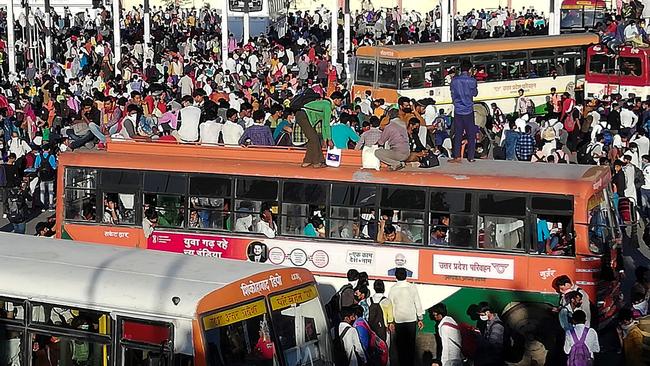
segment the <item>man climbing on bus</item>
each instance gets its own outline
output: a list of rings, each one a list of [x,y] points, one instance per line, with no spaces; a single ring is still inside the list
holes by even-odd
[[[296,122],[301,128],[307,140],[305,157],[301,166],[319,168],[325,167],[325,161],[321,147],[321,136],[327,146],[332,146],[330,123],[332,118],[332,110],[341,105],[344,98],[342,93],[337,91],[331,94],[330,100],[326,99],[314,100],[303,105],[300,110],[296,112]],[[321,132],[320,137],[315,127],[320,123],[321,125]]]

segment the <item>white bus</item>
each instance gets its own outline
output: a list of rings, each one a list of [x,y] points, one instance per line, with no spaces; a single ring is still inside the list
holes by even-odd
[[[0,365],[72,365],[99,366],[122,365],[195,365],[204,366],[239,365],[330,365],[331,361],[326,319],[313,276],[308,270],[229,260],[220,260],[120,247],[82,244],[75,242],[6,234],[0,234]]]

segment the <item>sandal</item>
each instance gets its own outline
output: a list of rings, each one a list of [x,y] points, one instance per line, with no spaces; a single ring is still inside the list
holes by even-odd
[[[301,167],[304,168],[308,167],[312,165],[312,163],[303,163],[302,162]]]
[[[326,166],[326,164],[324,163],[320,163],[312,166],[314,167],[312,168],[317,168],[315,169],[321,168],[325,168]]]

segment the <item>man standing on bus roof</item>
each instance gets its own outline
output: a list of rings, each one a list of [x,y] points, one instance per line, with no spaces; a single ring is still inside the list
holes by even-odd
[[[469,73],[472,68],[471,62],[465,60],[461,64],[461,74],[453,78],[450,86],[452,99],[454,106],[454,124],[455,130],[453,143],[453,158],[449,162],[459,162],[463,159],[460,153],[462,140],[465,133],[467,136],[469,150],[467,155],[468,161],[473,162],[475,153],[476,143],[476,128],[474,119],[473,102],[473,98],[478,95],[477,82]]]
[[[330,123],[332,116],[332,112],[335,107],[341,106],[344,98],[341,92],[336,91],[330,95],[330,100],[326,99],[317,100],[306,103],[300,111],[296,112],[296,122],[301,128],[307,140],[305,157],[301,166],[306,167],[312,166],[316,168],[325,167],[325,161],[321,147],[321,138],[314,127],[320,122],[322,130],[322,138],[328,146],[332,147]]]

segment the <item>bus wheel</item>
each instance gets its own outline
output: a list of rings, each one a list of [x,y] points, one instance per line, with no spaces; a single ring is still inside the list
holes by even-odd
[[[514,302],[507,305],[502,312],[502,320],[510,330],[512,341],[520,340],[518,347],[524,350],[519,350],[522,354],[521,359],[508,360],[510,365],[524,366],[525,365],[542,365],[546,363],[548,352],[556,348],[556,336],[558,333],[559,323],[556,316],[552,311],[552,305],[543,303],[534,303]]]

